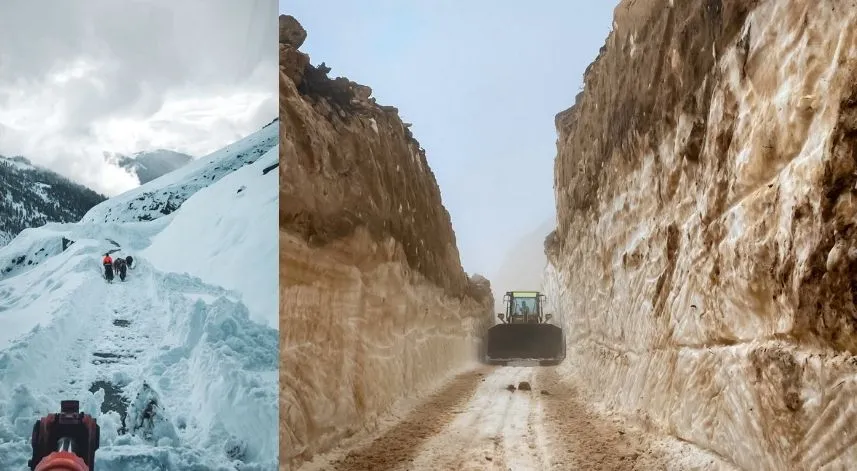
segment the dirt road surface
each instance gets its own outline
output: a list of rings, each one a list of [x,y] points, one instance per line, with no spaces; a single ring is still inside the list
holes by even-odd
[[[554,367],[500,367],[479,369],[457,376],[396,424],[353,449],[339,451],[324,468],[342,471],[500,470],[504,471],[583,470],[729,470],[734,468],[710,454],[679,441],[646,433],[617,416],[610,416],[581,401],[573,386],[560,379]]]

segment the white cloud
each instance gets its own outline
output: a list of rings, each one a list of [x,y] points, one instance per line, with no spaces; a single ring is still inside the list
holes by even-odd
[[[277,115],[277,4],[275,0],[131,0],[119,2],[111,0],[77,0],[70,2],[7,0],[0,3],[0,29],[5,37],[0,45],[0,155],[21,155],[106,194],[115,194],[136,185],[136,179],[108,164],[103,156],[104,151],[126,153],[162,148],[173,149],[201,157],[265,125]]]

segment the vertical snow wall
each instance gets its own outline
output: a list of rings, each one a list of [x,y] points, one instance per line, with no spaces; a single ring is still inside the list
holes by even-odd
[[[376,105],[370,89],[342,78],[330,79],[323,68],[310,66],[308,57],[297,50],[307,34],[293,17],[281,16],[280,62],[281,170],[280,218],[281,336],[281,461],[288,470],[337,445],[343,439],[375,426],[375,420],[397,400],[430,388],[457,370],[476,363],[481,337],[491,319],[493,304],[489,282],[480,276],[469,278],[462,269],[449,216],[441,202],[440,192],[420,146],[398,116],[396,108]]]
[[[857,304],[857,26],[857,7],[853,1],[625,0],[615,10],[614,30],[585,74],[585,87],[573,107],[557,115],[558,144],[554,175],[559,229],[548,238],[548,295],[560,303],[567,332],[569,359],[562,369],[607,405],[639,417],[656,428],[721,455],[743,469],[849,469],[857,466],[857,407]]]

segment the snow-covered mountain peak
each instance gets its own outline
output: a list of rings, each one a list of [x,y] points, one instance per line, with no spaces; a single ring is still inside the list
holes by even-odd
[[[154,150],[138,152],[130,155],[125,155],[114,153],[105,153],[106,160],[124,169],[133,175],[137,177],[140,184],[144,184],[178,169],[192,161],[193,157],[187,154],[167,149],[156,149]]]
[[[106,201],[92,208],[83,218],[82,222],[124,222],[153,220],[172,213],[197,191],[215,182],[239,168],[253,163],[278,143],[278,126],[266,126],[258,131],[215,152],[195,160],[174,171]]]

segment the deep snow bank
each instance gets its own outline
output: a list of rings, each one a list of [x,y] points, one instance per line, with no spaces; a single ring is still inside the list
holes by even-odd
[[[448,213],[442,206],[440,193],[423,152],[393,108],[377,106],[369,96],[372,90],[343,79],[330,80],[324,71],[308,65],[308,57],[297,50],[305,34],[293,19],[281,18],[280,113],[283,127],[281,137],[282,150],[280,223],[281,329],[281,461],[287,470],[336,445],[342,439],[374,426],[373,421],[398,399],[412,395],[476,361],[482,329],[490,318],[490,287],[485,279],[470,280],[461,267]]]
[[[234,165],[229,172],[203,166],[179,179],[173,174],[152,182],[151,188],[195,189],[182,193],[182,204],[167,216],[145,221],[151,208],[131,208],[127,194],[107,201],[77,224],[52,224],[24,231],[7,246],[0,248],[0,263],[15,269],[0,273],[0,409],[0,469],[23,469],[30,452],[29,436],[33,422],[46,413],[55,412],[62,399],[73,398],[98,419],[102,429],[101,449],[96,453],[97,469],[146,471],[167,469],[276,470],[278,454],[278,339],[277,330],[250,319],[252,311],[262,305],[276,308],[275,266],[255,258],[259,252],[272,257],[276,247],[273,226],[270,233],[231,237],[221,224],[228,222],[239,228],[265,229],[258,218],[274,218],[278,181],[263,171],[276,163],[276,139],[273,150],[249,164]],[[101,274],[100,258],[107,251],[137,259],[126,282],[106,283]],[[237,259],[263,263],[250,271]],[[120,220],[143,222],[104,222],[105,212]],[[197,175],[220,175],[202,184]],[[222,257],[217,265],[202,257]],[[228,162],[212,161],[208,164],[214,168]],[[245,148],[254,146],[240,140],[236,145]],[[153,192],[170,199],[170,191]],[[264,131],[276,137],[276,129]],[[212,207],[223,213],[207,212]]]
[[[562,367],[612,407],[638,414],[668,433],[714,451],[745,469],[816,469],[823,464],[840,470],[857,465],[853,428],[857,412],[852,406],[857,389],[857,340],[855,204],[857,160],[857,74],[857,11],[851,1],[820,2],[728,0],[677,2],[625,0],[616,10],[614,29],[596,61],[586,70],[585,87],[572,108],[556,116],[559,139],[555,171],[558,229],[549,248],[549,298],[560,301],[569,340],[568,362]]]
[[[189,274],[200,278],[206,282],[242,293],[242,301],[249,309],[253,319],[275,329],[279,327],[277,297],[271,294],[278,292],[277,259],[278,172],[274,166],[278,164],[278,147],[273,147],[253,163],[245,166],[226,176],[215,185],[200,190],[177,210],[170,224],[152,240],[152,245],[141,254],[161,270]]]

